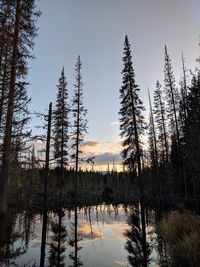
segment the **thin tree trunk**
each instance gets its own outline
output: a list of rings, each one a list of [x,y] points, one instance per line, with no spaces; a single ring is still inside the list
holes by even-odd
[[[43,211],[43,218],[42,233],[41,248],[40,263],[40,267],[44,267],[45,259],[45,252],[46,238],[47,220],[48,219],[47,214],[47,182],[49,174],[49,159],[50,147],[51,129],[51,125],[52,107],[52,103],[49,104],[48,124],[47,136],[46,149],[45,173],[44,180],[44,201],[43,206],[44,204]]]
[[[174,119],[176,131],[176,136],[177,134],[176,139],[178,144],[178,148],[180,152],[180,137],[178,125],[177,111],[175,103],[174,93],[172,84],[171,77],[168,69],[168,75],[170,87],[171,95],[172,105],[173,107]]]
[[[160,93],[159,95],[160,110],[161,114],[162,122],[164,137],[165,148],[166,158],[167,163],[168,161],[168,152],[169,154],[168,147],[167,136],[166,132],[166,128],[164,115],[164,111],[162,107],[162,101]]]
[[[78,90],[77,95],[78,93],[77,105],[78,103],[77,110],[77,121],[76,138],[76,155],[75,172],[75,210],[75,266],[77,266],[78,260],[78,230],[77,226],[78,220],[77,209],[77,205],[78,187],[78,181],[79,173],[78,169],[79,165],[79,138],[80,116],[80,85],[81,87],[80,80],[80,68],[78,68]]]
[[[7,52],[6,50],[5,60],[3,70],[2,85],[1,90],[0,105],[0,125],[2,125],[2,120],[3,112],[4,104],[6,96],[6,84],[7,68],[7,63],[8,65],[7,58]]]
[[[61,250],[60,252],[61,246],[61,230],[62,218],[61,216],[62,208],[63,207],[59,206],[59,213],[58,215],[59,219],[59,223],[58,228],[59,226],[58,231],[59,231],[58,234],[59,235],[58,238],[58,251],[57,264],[58,265],[55,265],[59,267],[60,265],[60,254]]]
[[[187,86],[186,75],[186,71],[184,62],[183,53],[182,55],[182,60],[183,76],[183,86],[182,99],[183,103],[184,117],[184,123],[183,127],[186,127],[187,129]],[[185,168],[185,158],[182,158],[182,167],[184,182],[185,198],[187,198],[188,194],[187,184],[187,180]],[[186,152],[185,150],[184,152]]]

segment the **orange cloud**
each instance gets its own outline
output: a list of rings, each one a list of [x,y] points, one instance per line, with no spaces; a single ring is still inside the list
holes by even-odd
[[[114,140],[110,145],[108,148],[108,152],[119,154],[120,154],[120,153],[122,150],[122,143],[121,139],[116,139],[118,140]]]
[[[103,142],[101,141],[88,141],[84,142],[81,146],[81,151],[85,154],[91,154],[91,153],[93,154],[97,152],[101,146]]]

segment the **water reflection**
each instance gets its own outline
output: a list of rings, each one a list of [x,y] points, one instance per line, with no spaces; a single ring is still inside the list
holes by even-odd
[[[55,212],[54,217],[57,217],[53,219],[55,220],[51,220],[51,229],[52,233],[51,240],[49,247],[49,266],[58,266],[62,267],[65,266],[64,259],[65,259],[65,255],[64,254],[66,249],[67,233],[67,228],[63,223],[62,219],[63,219],[65,215],[64,211],[62,207],[59,207],[58,211]]]
[[[145,266],[147,262],[148,264],[150,261],[150,248],[148,243],[146,241],[146,250],[144,253],[143,244],[143,235],[140,224],[140,220],[139,216],[140,216],[138,207],[134,206],[130,208],[130,212],[128,215],[127,222],[130,227],[124,234],[127,239],[125,247],[129,254],[128,257],[128,261],[131,266],[138,267]]]
[[[30,217],[28,212],[25,212],[20,214],[16,214],[14,210],[12,210],[8,209],[6,214],[5,215],[0,217],[0,232],[1,230],[0,239],[0,266],[11,266],[15,264],[15,259],[24,254],[25,254],[28,248],[29,240],[29,238],[31,230],[32,217]]]
[[[61,205],[56,208],[48,209],[48,216],[46,246],[45,251],[45,266],[93,266],[97,267],[128,266],[143,266],[144,258],[142,243],[142,235],[140,214],[138,205],[123,205],[101,204],[93,206],[65,206]],[[0,239],[0,266],[36,266],[40,266],[40,253],[42,229],[42,212],[35,211],[29,208],[27,211],[19,212],[15,210],[10,211],[5,218],[1,218],[0,223],[1,230]],[[154,267],[163,256],[162,240],[156,234],[156,242],[153,250],[150,251],[150,246],[148,246],[148,266]],[[150,210],[146,212],[147,224],[147,240],[150,241],[150,231],[154,232],[155,227],[156,213]],[[157,260],[150,262],[151,257]],[[74,219],[77,214],[77,220]]]

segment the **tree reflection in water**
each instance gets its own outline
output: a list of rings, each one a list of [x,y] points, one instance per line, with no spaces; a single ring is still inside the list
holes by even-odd
[[[82,238],[80,234],[79,232],[78,234],[78,218],[77,209],[77,205],[75,205],[75,213],[74,213],[76,218],[75,223],[71,223],[71,235],[69,241],[69,245],[73,247],[74,247],[74,251],[73,251],[69,254],[69,258],[73,264],[69,266],[72,267],[76,267],[83,266],[83,262],[81,260],[79,255],[78,257],[78,251],[81,250],[82,246],[81,248],[78,243]]]
[[[54,214],[57,216],[57,220],[52,220],[51,223],[51,229],[53,234],[51,238],[51,240],[49,252],[49,266],[58,266],[62,267],[65,266],[64,260],[65,258],[64,254],[66,249],[67,234],[67,230],[66,226],[63,225],[62,220],[65,215],[64,211],[62,207],[59,207],[59,210]]]
[[[8,208],[6,215],[5,213],[4,216],[0,216],[0,227],[1,231],[0,236],[0,266],[10,266],[10,264],[15,264],[15,259],[19,256],[26,253],[28,245],[27,234],[27,229],[19,229],[22,227],[15,227],[16,223],[16,221],[20,219],[20,214],[17,219],[17,217],[14,211],[10,211]],[[25,214],[21,214],[22,216]],[[30,227],[28,230],[29,231]]]
[[[145,255],[144,253],[142,244],[143,240],[142,236],[143,236],[140,224],[139,213],[138,209],[134,208],[136,207],[131,207],[128,216],[127,222],[130,227],[130,229],[126,231],[124,235],[127,239],[125,246],[125,248],[128,252],[129,253],[128,257],[128,261],[130,265],[136,267],[140,267],[145,266],[145,262],[149,262],[150,260],[150,247],[148,243],[146,244],[147,248],[147,259],[145,259]]]

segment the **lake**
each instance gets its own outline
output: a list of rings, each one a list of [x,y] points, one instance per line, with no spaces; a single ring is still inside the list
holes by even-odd
[[[70,266],[103,267],[126,266],[142,266],[143,256],[141,241],[142,233],[140,219],[140,204],[110,204],[102,203],[97,205],[76,207],[72,206],[61,206],[48,211],[46,245],[45,266]],[[0,266],[40,266],[41,239],[43,218],[41,213],[33,212],[30,208],[18,213],[13,210],[8,211],[6,218],[1,218],[1,237],[0,244],[1,248],[0,261]],[[149,252],[148,259],[148,266],[169,266],[164,244],[162,240],[157,233],[156,225],[161,216],[160,212],[153,208],[145,208],[146,226],[146,233]],[[77,213],[77,225],[75,225],[75,209]],[[55,265],[58,259],[58,250],[60,251],[59,256],[59,265]]]

